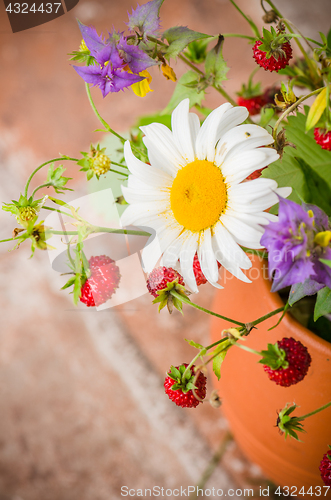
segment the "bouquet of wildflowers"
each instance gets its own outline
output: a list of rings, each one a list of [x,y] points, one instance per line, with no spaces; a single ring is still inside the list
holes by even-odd
[[[85,83],[88,99],[105,132],[115,135],[122,145],[117,162],[100,144],[93,145],[78,158],[63,156],[45,162],[33,171],[18,199],[2,206],[14,216],[18,224],[13,230],[12,239],[16,248],[29,239],[33,251],[52,249],[48,241],[55,235],[67,235],[68,273],[70,277],[63,289],[72,289],[74,302],[97,308],[111,299],[121,286],[121,272],[110,255],[84,256],[84,242],[94,233],[114,233],[150,237],[141,255],[147,290],[161,310],[166,307],[171,314],[174,308],[183,313],[183,304],[232,322],[232,327],[224,331],[220,340],[208,347],[189,341],[197,351],[191,362],[169,368],[164,385],[166,394],[179,406],[193,408],[206,400],[206,365],[211,361],[217,378],[221,376],[221,367],[230,349],[239,347],[257,355],[269,379],[284,388],[299,383],[309,372],[311,355],[302,343],[292,338],[284,338],[258,352],[246,347],[243,341],[257,325],[274,315],[291,311],[300,300],[311,300],[314,322],[309,326],[316,334],[331,342],[331,119],[330,97],[331,81],[331,31],[316,40],[308,39],[268,0],[261,2],[264,27],[261,34],[253,21],[230,0],[252,29],[252,36],[228,33],[204,34],[180,25],[161,31],[160,12],[163,0],[152,0],[132,10],[124,32],[114,29],[104,35],[78,21],[76,50],[70,54],[73,68]],[[251,267],[250,252],[267,259],[272,292],[282,292],[285,306],[246,324],[200,307],[191,299],[206,282],[217,288],[224,288],[218,274],[223,267],[238,280],[250,282],[244,271]],[[124,208],[120,228],[96,226],[81,216],[80,211],[63,199],[70,179],[64,175],[63,161],[74,161],[90,180],[115,172],[121,180],[122,194],[115,201]],[[177,83],[167,108],[151,118],[147,117],[139,130],[132,128],[129,140],[118,134],[99,113],[90,92],[101,92],[105,99],[115,99],[119,91],[134,92],[139,100],[151,91],[153,67],[161,71],[166,79]],[[252,45],[252,71],[235,101],[222,87],[229,69],[222,55],[223,46],[231,36],[241,37]],[[279,413],[277,424],[286,437],[298,439],[298,432],[303,430],[303,420],[331,405],[327,400],[324,406],[300,417],[291,416],[297,405],[287,406]],[[265,89],[252,81],[258,68],[279,74],[279,85]],[[42,218],[48,209],[66,217],[66,225],[61,232],[46,224]],[[207,89],[218,92],[225,102],[212,111],[203,104]],[[320,464],[321,475],[326,485],[331,486],[331,456],[327,451]],[[34,175],[43,167],[48,167],[44,183],[30,190]],[[187,72],[177,76],[175,64],[178,58],[187,65]],[[209,401],[216,407],[221,402],[213,391]],[[292,47],[295,43],[301,55],[294,57]],[[52,187],[52,195],[44,189]]]

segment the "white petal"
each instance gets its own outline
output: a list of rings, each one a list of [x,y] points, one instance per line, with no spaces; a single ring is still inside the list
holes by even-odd
[[[278,195],[284,198],[286,198],[291,194],[292,190],[292,188],[290,187],[280,187],[275,190],[275,191]]]
[[[170,209],[170,190],[166,190],[144,189],[146,190],[141,189],[138,191],[129,187],[121,186],[123,195],[125,199],[129,204],[142,202],[145,201],[157,201],[168,202],[168,209]]]
[[[190,235],[184,242],[179,256],[180,264],[180,272],[184,279],[185,285],[189,287],[193,293],[198,293],[198,289],[195,278],[193,268],[193,262],[198,246],[199,234],[195,232]]]
[[[248,269],[252,267],[251,261],[249,258],[239,245],[235,242],[233,238],[228,231],[222,224],[223,223],[219,222],[213,227],[213,232],[214,234],[220,242],[219,247],[221,250],[223,257],[228,261],[233,261],[237,267],[244,269]]]
[[[149,159],[154,167],[166,169],[167,172],[174,177],[180,167],[184,165],[185,163],[175,143],[172,133],[165,125],[158,123],[154,123],[146,126],[140,127],[146,137],[143,139],[148,151]]]
[[[260,169],[277,160],[279,156],[274,149],[267,148],[263,148],[259,149],[253,149],[225,159],[225,160],[221,167],[222,173],[225,178],[225,182],[231,185],[239,183],[256,170]]]
[[[198,253],[198,257],[200,265],[202,272],[208,281],[212,284],[217,283],[219,278],[217,261],[212,247],[211,233],[210,229],[206,229],[201,236],[200,241]]]
[[[232,108],[232,105],[228,103],[225,103],[210,113],[202,125],[199,131],[196,141],[196,150],[197,158],[201,160],[206,160],[213,162],[215,157],[215,151],[217,140],[217,132],[219,124],[226,112]]]
[[[175,109],[172,114],[171,123],[172,121],[172,127],[173,137],[178,150],[181,154],[184,159],[187,163],[194,161],[195,157],[194,145],[195,141],[195,135],[192,137],[189,114],[189,99],[184,99]],[[195,132],[193,127],[195,122],[192,121],[192,127],[194,132]]]
[[[124,154],[127,165],[131,173],[135,175],[138,179],[147,184],[155,187],[166,185],[172,185],[173,180],[168,174],[163,171],[159,169],[146,164],[141,161],[134,156],[132,152],[130,142],[126,141],[124,148]]]
[[[151,217],[156,215],[161,214],[167,211],[167,203],[158,201],[154,201],[156,202],[136,203],[132,204],[127,207],[122,215],[121,220],[122,225],[125,226],[133,224],[136,225],[145,225]]]
[[[213,236],[212,241],[213,246],[216,256],[217,260],[221,263],[223,267],[236,277],[242,281],[250,283],[250,281],[247,277],[241,270],[236,260],[236,254],[230,251],[235,248],[235,244],[241,253],[242,251],[236,244],[224,226],[218,224]],[[250,265],[246,264],[246,270],[252,265],[250,261]]]
[[[258,230],[241,221],[237,218],[223,214],[220,219],[223,224],[233,237],[235,241],[239,244],[249,248],[261,248],[260,239],[263,233],[263,229]]]
[[[142,261],[145,272],[151,272],[154,267],[161,256],[165,248],[172,244],[173,241],[177,238],[181,231],[181,226],[173,227],[168,227],[168,226],[150,238],[147,243],[142,252]]]
[[[216,165],[221,165],[225,158],[229,159],[229,158],[245,151],[250,150],[273,143],[274,141],[273,137],[263,128],[257,125],[249,124],[242,124],[226,132],[218,143],[216,152],[215,161]]]
[[[258,214],[256,213],[242,213],[229,210],[226,213],[231,216],[245,223],[251,227],[257,229],[255,230],[260,231],[262,230],[261,225],[265,225],[269,223],[269,220],[265,217],[264,216],[264,212]]]

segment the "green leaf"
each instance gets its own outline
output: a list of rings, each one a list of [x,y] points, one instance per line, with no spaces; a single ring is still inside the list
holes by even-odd
[[[194,88],[189,88],[184,85],[190,83],[196,79],[196,73],[192,70],[190,70],[182,76],[179,80],[177,84],[174,92],[166,108],[162,111],[162,115],[170,114],[183,99],[189,98],[190,104],[190,108],[197,104],[200,105],[203,100],[205,96],[205,92],[203,90],[199,92]]]
[[[306,123],[306,131],[307,131],[314,127],[317,123],[318,122],[327,106],[327,90],[329,90],[325,87],[318,95],[315,100],[309,111]]]
[[[331,313],[331,290],[327,287],[326,287],[322,289],[317,293],[317,298],[314,311],[314,321],[315,321],[322,316],[326,315]]]
[[[65,187],[66,183],[72,178],[67,178],[61,175],[65,172],[66,168],[62,165],[58,165],[60,166],[56,168],[54,168],[54,163],[52,163],[49,167],[47,177],[47,183],[52,186],[55,189],[56,193],[62,193],[64,189],[65,190],[73,190]]]
[[[204,348],[203,347],[202,345],[197,343],[192,340],[191,340],[186,339],[184,340],[188,342],[190,346],[194,347],[200,350]]]
[[[213,357],[213,370],[218,379],[219,380],[221,376],[221,366],[228,351],[232,344],[230,341],[231,340],[227,340],[223,342],[211,353],[210,354],[215,357]]]
[[[226,355],[227,351],[228,350],[221,351],[218,355],[213,358],[213,370],[218,379],[219,381],[221,377],[221,367]]]
[[[321,262],[325,264],[329,267],[331,267],[331,260],[324,259],[320,259]]]
[[[298,162],[293,158],[298,157],[304,159],[314,172],[315,172],[321,177],[326,185],[331,189],[331,152],[322,149],[315,142],[312,129],[305,134],[305,127],[306,119],[305,115],[298,112],[296,116],[290,116],[286,125],[286,136],[288,140],[296,145],[296,149],[286,146],[282,160],[278,160],[262,171],[262,176],[276,180],[279,187],[287,186],[291,186],[293,189],[290,199],[298,203],[302,200],[309,189],[309,184]]]
[[[77,273],[75,277],[74,286],[74,293],[73,291],[74,297],[74,303],[76,306],[81,295],[82,281],[81,274]]]
[[[207,53],[207,47],[211,40],[209,39],[205,39],[203,40],[193,41],[188,45],[187,50],[184,54],[189,60],[196,64],[200,64],[205,61]]]
[[[76,277],[77,276],[74,276],[70,278],[65,285],[61,288],[62,290],[67,288],[71,286],[75,283]]]
[[[291,306],[295,303],[301,299],[306,296],[311,296],[316,294],[319,288],[319,284],[311,279],[307,279],[302,283],[298,283],[291,286],[291,289],[289,295],[289,299],[288,301],[290,306]]]
[[[207,80],[212,79],[213,84],[217,87],[221,86],[223,81],[227,80],[226,75],[229,69],[223,57],[222,53],[222,49],[223,37],[220,35],[219,39],[216,45],[212,50],[208,52],[205,63],[205,67],[206,75]]]
[[[157,113],[152,115],[148,115],[140,117],[135,126],[137,128],[148,125],[152,123],[160,123],[166,126],[170,129],[171,129],[171,114],[161,114]]]
[[[273,108],[262,108],[261,110],[261,114],[259,124],[260,127],[266,128],[266,127],[275,115],[275,112]]]
[[[330,50],[331,50],[331,29],[330,29],[327,35],[327,45]]]
[[[301,194],[302,200],[306,203],[310,203],[315,204],[321,208],[331,217],[331,190],[330,186],[326,184],[323,178],[315,171],[301,158],[293,158],[298,163],[300,170],[304,173],[305,181],[304,188]]]
[[[166,50],[165,57],[168,59],[172,58],[176,58],[188,45],[190,43],[194,41],[206,38],[211,38],[211,36],[206,34],[197,32],[189,29],[189,28],[181,26],[177,26],[169,29],[164,32],[162,38],[168,40],[169,46]]]

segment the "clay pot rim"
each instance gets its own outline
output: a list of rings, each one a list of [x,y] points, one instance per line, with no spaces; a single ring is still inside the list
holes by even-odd
[[[320,337],[310,330],[305,327],[294,318],[287,312],[282,320],[283,324],[287,325],[289,326],[289,330],[296,329],[298,334],[297,335],[298,339],[304,343],[318,350],[323,351],[327,351],[331,357],[331,343]],[[262,279],[266,292],[269,292],[265,295],[268,297],[268,304],[270,304],[271,310],[284,306],[284,303],[277,292],[271,292],[271,283],[269,279],[264,279],[262,276]],[[258,264],[261,268],[263,263],[266,259],[261,260],[254,255],[253,256],[252,263],[256,265]]]

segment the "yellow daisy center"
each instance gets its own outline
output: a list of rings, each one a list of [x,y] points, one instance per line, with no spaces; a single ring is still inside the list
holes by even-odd
[[[220,215],[224,212],[227,202],[227,188],[221,170],[213,163],[206,160],[195,160],[179,170],[174,180],[171,190],[170,196],[171,208],[178,223],[191,231],[198,232],[214,225],[219,219]]]

